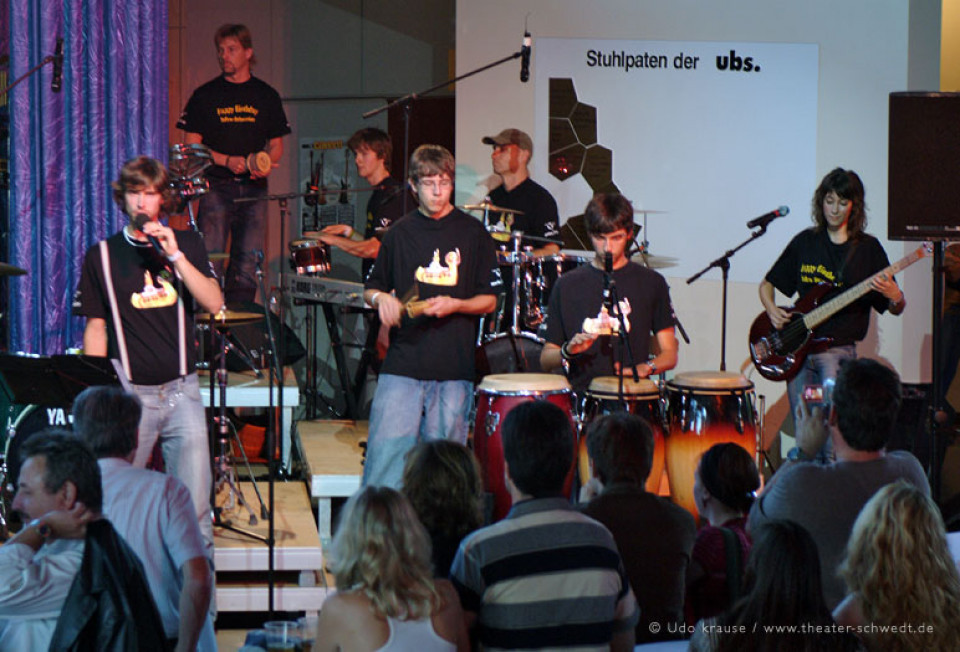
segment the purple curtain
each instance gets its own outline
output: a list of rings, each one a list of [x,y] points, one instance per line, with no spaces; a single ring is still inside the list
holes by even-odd
[[[28,270],[28,274],[10,281],[10,350],[51,355],[82,343],[83,320],[71,315],[72,299],[78,283],[85,249],[119,229],[125,220],[111,197],[110,184],[124,161],[142,153],[166,161],[168,144],[168,71],[167,0],[8,0],[10,33],[10,80],[15,79],[54,52],[57,36],[64,38],[63,89],[57,94],[51,90],[52,66],[48,65],[12,91],[10,101],[10,249],[6,261]]]

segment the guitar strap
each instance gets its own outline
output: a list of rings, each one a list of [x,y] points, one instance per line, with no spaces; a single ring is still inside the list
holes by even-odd
[[[850,242],[850,246],[845,257],[845,258],[837,272],[837,280],[841,282],[846,266],[851,259],[860,241],[860,237],[856,237]],[[846,289],[847,287],[845,282],[842,288]]]

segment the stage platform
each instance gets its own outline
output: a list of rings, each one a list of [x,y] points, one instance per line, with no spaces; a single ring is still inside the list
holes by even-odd
[[[359,489],[362,475],[363,450],[360,444],[368,439],[368,421],[334,420],[316,420],[312,421],[300,421],[297,425],[298,437],[310,489],[310,496],[318,501],[317,526],[321,539],[329,539],[332,533],[332,497],[349,497]]]
[[[265,371],[260,379],[252,372],[228,372],[228,377],[224,404],[228,407],[248,407],[265,408],[270,406],[269,382]],[[282,397],[283,409],[281,419],[283,459],[281,461],[284,469],[290,470],[293,412],[299,405],[300,397],[298,384],[292,368],[288,367],[284,369],[284,379]],[[210,394],[210,377],[208,371],[199,371],[201,395],[204,406],[217,408],[220,404],[220,388],[215,382],[212,401]],[[275,388],[273,400],[275,407],[281,396]]]
[[[307,491],[303,482],[275,482],[275,581],[274,608],[278,611],[305,611],[308,616],[317,614],[327,594],[323,569],[323,554]],[[227,529],[214,527],[217,607],[220,612],[259,612],[268,610],[268,587],[266,575],[269,564],[268,546],[264,542]],[[236,507],[223,515],[236,527],[264,537],[268,534],[268,520],[261,519],[260,503],[251,483],[241,481],[240,489],[259,520],[256,525],[250,525],[248,511]],[[259,488],[265,503],[269,503],[269,484],[261,481]],[[222,493],[218,498],[218,504],[226,498]]]

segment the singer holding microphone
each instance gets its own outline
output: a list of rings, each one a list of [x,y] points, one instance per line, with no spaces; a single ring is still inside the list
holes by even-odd
[[[855,171],[835,168],[823,178],[812,199],[812,215],[814,226],[803,230],[792,239],[760,284],[759,291],[760,300],[774,327],[779,330],[790,321],[791,313],[776,305],[774,288],[789,298],[798,293],[801,297],[820,283],[829,282],[838,288],[825,296],[825,301],[866,279],[889,265],[888,258],[879,240],[863,231],[867,222],[865,207],[865,190],[861,180]],[[798,374],[788,381],[788,395],[797,430],[809,414],[801,403],[804,386],[813,384],[828,385],[834,381],[842,361],[856,358],[856,343],[867,335],[871,307],[879,313],[889,310],[892,315],[902,314],[906,304],[905,295],[893,278],[878,276],[872,283],[873,291],[838,312],[816,329],[813,336],[831,338],[832,342],[826,350],[808,355]],[[788,453],[789,459],[808,459],[816,454],[817,461],[826,462],[832,457],[828,441],[819,452],[795,448]]]
[[[585,225],[596,254],[592,264],[574,269],[559,278],[550,296],[550,310],[547,317],[546,342],[540,360],[543,371],[553,371],[568,362],[567,376],[575,392],[583,392],[594,377],[615,375],[619,372],[620,340],[616,333],[619,326],[613,312],[613,298],[607,278],[615,283],[619,307],[623,315],[638,375],[643,378],[675,368],[678,357],[678,344],[674,327],[675,323],[667,283],[659,273],[630,261],[625,253],[634,229],[632,204],[620,194],[597,194],[585,208]],[[655,335],[660,351],[654,357],[650,355],[651,334]]]
[[[83,339],[85,354],[119,359],[143,406],[134,466],[145,467],[157,441],[161,444],[166,471],[183,481],[190,491],[209,556],[213,556],[213,539],[210,509],[211,474],[206,421],[196,370],[196,349],[193,328],[194,301],[205,311],[217,312],[224,302],[199,233],[173,230],[158,220],[171,199],[168,170],[157,160],[142,156],[126,161],[113,185],[113,198],[130,220],[121,231],[87,249],[74,304],[74,312],[87,318]]]

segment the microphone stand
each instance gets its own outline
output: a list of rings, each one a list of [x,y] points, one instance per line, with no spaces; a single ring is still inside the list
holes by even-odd
[[[706,267],[691,277],[687,279],[686,284],[691,284],[712,268],[716,267],[722,270],[722,307],[721,330],[721,352],[720,371],[726,371],[726,364],[725,360],[726,352],[727,308],[728,274],[730,266],[730,259],[741,249],[766,233],[767,223],[758,225],[758,230],[751,233],[750,237],[731,250],[727,250],[721,257],[714,260]]]
[[[523,55],[523,47],[522,49],[500,59],[453,78],[419,92],[410,93],[380,107],[362,114],[361,118],[368,119],[392,108],[402,106],[404,111],[403,115],[404,121],[404,141],[403,145],[404,179],[409,179],[409,131],[410,117],[413,103],[419,98],[444,88],[450,85],[512,60],[519,58]],[[409,193],[404,193],[403,200],[403,214],[407,213],[408,209],[407,205]]]
[[[56,57],[55,55],[48,55],[36,65],[27,71],[4,89],[0,90],[0,97],[4,97],[15,87],[45,66],[55,61]]]
[[[619,325],[618,334],[621,344],[618,352],[620,367],[618,373],[618,403],[621,410],[628,410],[624,394],[624,379],[626,372],[626,368],[624,364],[624,352],[626,352],[626,359],[632,372],[632,376],[635,383],[639,383],[639,375],[636,367],[636,363],[627,331],[624,315],[620,309],[619,298],[613,274],[603,270],[604,277],[607,284],[611,304],[610,309],[617,318]]]

